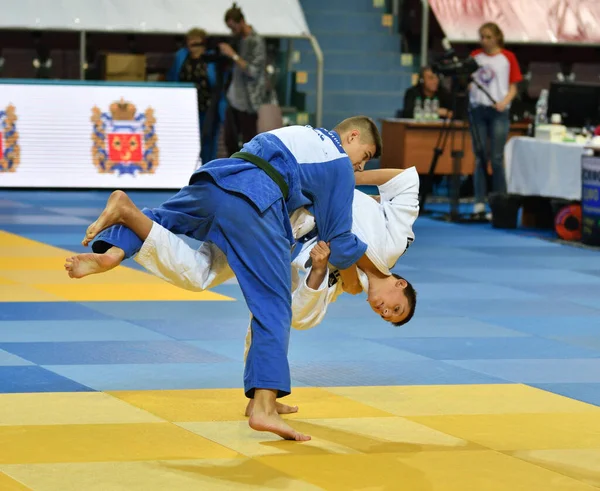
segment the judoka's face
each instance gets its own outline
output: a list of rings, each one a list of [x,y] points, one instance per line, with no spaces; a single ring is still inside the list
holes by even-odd
[[[342,141],[342,145],[353,165],[354,171],[362,171],[366,163],[372,158],[376,151],[376,146],[371,143],[363,143],[360,138],[361,136],[359,130],[353,130],[341,136]]]
[[[409,303],[404,291],[407,286],[407,281],[403,279],[398,279],[392,276],[378,282],[369,281],[368,301],[373,311],[382,317],[386,321],[395,323],[403,321],[409,313],[410,309]]]

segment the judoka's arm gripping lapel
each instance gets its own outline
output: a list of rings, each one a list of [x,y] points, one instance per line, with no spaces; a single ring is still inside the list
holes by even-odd
[[[329,262],[338,269],[343,270],[349,268],[365,253],[367,246],[352,233],[352,205],[355,185],[354,174],[348,158],[344,158],[331,162],[319,164],[319,170],[315,185],[317,192],[313,197],[315,217],[319,233],[319,239],[330,244],[331,254]]]

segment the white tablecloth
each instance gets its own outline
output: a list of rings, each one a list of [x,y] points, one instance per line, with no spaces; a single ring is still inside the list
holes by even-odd
[[[557,143],[538,140],[530,137],[513,137],[508,142],[505,148],[505,164],[508,193],[526,196],[538,196],[571,200],[581,200],[581,158],[584,152],[584,146],[574,143]]]

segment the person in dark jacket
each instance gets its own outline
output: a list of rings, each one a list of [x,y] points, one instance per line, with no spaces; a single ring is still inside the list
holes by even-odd
[[[207,33],[201,29],[192,29],[186,35],[186,47],[182,48],[176,52],[173,65],[167,75],[167,80],[178,82],[190,82],[195,84],[198,92],[198,109],[200,125],[201,159],[203,164],[217,158],[218,139],[220,126],[224,120],[227,103],[225,95],[224,83],[225,75],[224,62],[226,58],[219,54],[207,50]]]
[[[440,85],[440,80],[430,67],[423,67],[419,74],[419,81],[417,85],[412,87],[405,92],[403,109],[402,113],[402,117],[412,119],[414,116],[414,110],[417,98],[421,99],[422,103],[427,99],[432,99],[437,98],[440,104],[438,114],[440,118],[444,118],[449,117],[451,105],[451,95],[444,87]]]

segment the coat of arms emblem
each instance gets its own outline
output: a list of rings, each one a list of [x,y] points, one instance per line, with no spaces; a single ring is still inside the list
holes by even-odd
[[[148,107],[144,113],[138,113],[135,105],[122,99],[120,101],[112,103],[109,108],[109,113],[102,112],[97,106],[92,109],[92,118],[93,128],[92,139],[93,143],[92,154],[94,164],[100,173],[137,174],[151,174],[155,172],[159,162],[159,153],[155,128],[156,121],[153,108]]]
[[[20,162],[20,148],[18,142],[18,134],[16,126],[17,117],[15,108],[11,103],[4,110],[0,110],[0,172],[14,172]]]

